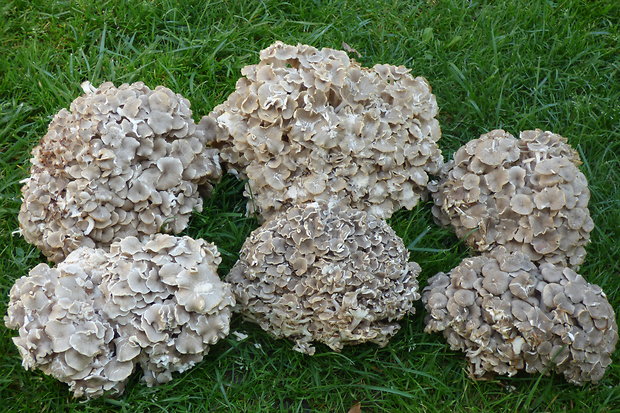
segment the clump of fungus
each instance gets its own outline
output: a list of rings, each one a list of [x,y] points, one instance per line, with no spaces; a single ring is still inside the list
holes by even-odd
[[[547,373],[552,369],[564,375],[568,381],[577,384],[601,379],[607,366],[611,363],[611,356],[618,338],[618,330],[613,309],[600,287],[586,282],[583,277],[568,268],[547,263],[535,264],[522,252],[510,252],[501,246],[481,256],[465,259],[448,274],[440,273],[429,279],[429,285],[424,289],[422,300],[429,314],[426,318],[426,332],[442,331],[451,347],[466,352],[473,376],[480,377],[494,373],[512,375],[523,369],[530,373]]]
[[[576,168],[580,163],[579,156],[560,135],[536,130],[521,132],[519,140],[502,130],[495,130],[465,144],[455,153],[454,159],[445,165],[443,177],[433,195],[434,201],[433,214],[439,222],[445,225],[451,224],[460,238],[465,238],[470,245],[479,251],[488,251],[501,244],[509,249],[522,251],[535,261],[543,260],[555,264],[577,268],[584,260],[586,253],[585,248],[594,225],[587,208],[590,195],[585,176]]]
[[[21,232],[27,241],[39,247],[51,261],[60,262],[68,253],[81,246],[106,248],[115,240],[128,236],[150,235],[163,229],[177,233],[185,228],[193,210],[201,210],[202,201],[198,193],[198,186],[203,184],[206,192],[221,175],[218,151],[207,147],[215,137],[209,121],[195,124],[191,117],[190,102],[161,85],[153,91],[140,82],[115,88],[112,83],[104,83],[97,90],[86,81],[83,85],[86,94],[71,102],[70,111],[63,109],[53,119],[46,134],[33,152],[31,174],[22,189],[23,202],[19,214]]]
[[[400,207],[413,208],[425,193],[430,174],[437,173],[443,161],[437,142],[441,134],[436,116],[438,112],[436,100],[427,81],[423,77],[412,77],[404,66],[376,65],[372,68],[363,68],[344,52],[326,48],[320,50],[304,45],[293,46],[277,42],[260,53],[260,64],[245,67],[233,93],[209,115],[217,122],[217,143],[221,150],[222,159],[231,171],[248,178],[245,195],[252,198],[248,205],[249,213],[257,210],[265,220],[289,206],[334,197],[346,200],[349,205],[385,219]]]
[[[229,285],[219,279],[215,270],[221,259],[215,246],[201,240],[157,234],[140,241],[135,237],[128,237],[112,244],[110,252],[86,247],[78,248],[53,269],[42,263],[34,268],[29,275],[18,280],[11,290],[8,314],[5,319],[7,327],[19,330],[19,336],[13,339],[22,356],[24,368],[37,368],[68,384],[76,397],[97,397],[108,391],[121,393],[136,364],[140,364],[148,386],[171,381],[173,372],[183,372],[202,360],[210,345],[227,335],[234,299]]]
[[[419,298],[417,276],[420,271],[419,265],[408,261],[408,253],[402,241],[384,221],[362,211],[355,210],[341,204],[314,202],[301,206],[294,206],[280,213],[253,232],[243,245],[240,258],[227,277],[237,298],[238,310],[248,319],[257,323],[265,330],[277,337],[286,337],[295,341],[295,350],[309,354],[315,353],[311,341],[322,342],[337,352],[346,344],[371,342],[384,346],[400,327],[395,321],[414,311],[413,302]]]

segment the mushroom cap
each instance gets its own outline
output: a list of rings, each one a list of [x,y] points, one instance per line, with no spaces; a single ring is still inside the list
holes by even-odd
[[[197,189],[203,184],[208,192],[210,185],[221,177],[218,149],[208,147],[215,137],[214,125],[207,120],[195,124],[192,118],[189,101],[161,85],[152,90],[140,82],[115,87],[109,82],[95,88],[86,82],[83,86],[87,93],[71,102],[70,110],[62,109],[51,121],[47,133],[33,150],[29,177],[22,188],[23,201],[19,213],[20,228],[25,239],[39,248],[51,261],[60,262],[68,253],[81,246],[107,248],[114,241],[129,235],[140,236],[156,233],[162,230],[178,233],[186,227],[191,212],[202,208],[202,201]]]
[[[217,145],[221,150],[222,159],[228,170],[248,179],[245,195],[249,198],[248,212],[258,212],[264,220],[289,206],[319,199],[326,200],[335,195],[353,207],[386,218],[399,208],[413,208],[421,197],[425,197],[429,174],[437,173],[443,161],[437,142],[441,134],[437,119],[438,107],[428,82],[422,77],[413,77],[404,66],[376,65],[372,68],[363,68],[344,52],[327,48],[319,49],[305,45],[292,46],[277,42],[260,52],[260,63],[242,68],[242,78],[238,80],[235,91],[209,115],[217,124]]]
[[[141,366],[144,379],[149,386],[171,380],[173,372],[183,372],[201,360],[211,345],[228,334],[232,309],[235,303],[230,286],[219,279],[216,271],[221,259],[216,247],[202,240],[158,234],[139,240],[131,235],[111,244],[110,251],[81,247],[71,253],[53,269],[42,263],[31,270],[29,276],[20,278],[11,289],[9,307],[5,322],[8,328],[19,329],[19,336],[14,338],[26,368],[37,368],[67,384],[76,397],[98,398],[107,391],[122,393],[125,383],[137,364]]]
[[[414,311],[413,302],[419,298],[417,276],[421,269],[415,262],[408,262],[409,254],[402,241],[384,221],[364,212],[337,203],[313,202],[282,211],[253,232],[243,245],[239,259],[227,277],[237,299],[237,310],[245,317],[276,337],[286,337],[295,341],[294,350],[313,355],[315,349],[310,342],[322,342],[337,352],[346,344],[372,342],[383,346],[399,328],[397,320]]]
[[[467,143],[455,153],[454,160],[445,164],[440,182],[432,187],[434,203],[433,215],[440,224],[453,226],[458,236],[465,239],[476,251],[489,251],[499,245],[523,252],[536,261],[540,260],[577,269],[585,257],[585,247],[589,241],[593,223],[587,206],[590,195],[585,176],[577,169],[580,162],[577,154],[560,135],[538,130],[521,132],[519,140],[502,130],[495,130]]]
[[[618,339],[618,330],[613,309],[600,287],[586,282],[584,278],[568,268],[548,263],[535,264],[524,254],[500,246],[482,255],[465,259],[447,274],[440,273],[429,279],[429,285],[423,289],[422,300],[428,313],[425,320],[427,332],[443,332],[452,348],[464,351],[470,363],[470,372],[477,377],[487,377],[489,373],[513,375],[522,370],[531,373],[545,373],[552,369],[563,374],[568,381],[575,384],[600,381],[611,361],[611,357]]]

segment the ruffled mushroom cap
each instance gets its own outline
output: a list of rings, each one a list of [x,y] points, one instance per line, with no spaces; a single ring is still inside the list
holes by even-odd
[[[230,285],[221,281],[217,274],[217,268],[222,259],[215,245],[188,237],[175,237],[163,234],[157,234],[140,241],[135,237],[127,237],[111,245],[109,254],[112,264],[110,270],[104,275],[100,288],[105,299],[104,313],[115,321],[117,334],[116,343],[121,361],[136,355],[144,374],[144,379],[149,386],[171,381],[173,372],[183,372],[202,360],[211,345],[228,335],[232,309],[235,304]]]
[[[7,327],[19,330],[19,336],[13,339],[21,354],[25,368],[37,368],[68,384],[76,397],[96,398],[109,390],[121,394],[127,379],[139,362],[148,386],[171,381],[173,372],[183,372],[202,360],[211,345],[228,334],[232,309],[235,303],[230,286],[219,279],[216,272],[220,259],[216,246],[201,240],[157,234],[140,241],[135,237],[127,237],[112,244],[110,252],[84,247],[77,249],[54,269],[40,263],[29,275],[18,280],[11,290],[8,314],[5,320]]]
[[[419,265],[408,261],[409,255],[401,240],[385,222],[369,214],[341,205],[316,202],[294,207],[280,213],[253,232],[243,245],[239,260],[227,276],[237,300],[237,309],[249,320],[257,323],[265,330],[277,337],[286,337],[295,341],[295,350],[309,354],[315,353],[311,341],[322,342],[337,352],[346,344],[371,342],[384,346],[400,327],[396,321],[415,310],[412,303],[419,298],[417,276],[420,271]]]
[[[488,251],[499,245],[525,253],[534,261],[544,261],[577,269],[586,256],[585,248],[594,225],[587,208],[590,195],[586,179],[577,167],[580,163],[579,156],[560,135],[538,130],[521,132],[519,140],[501,130],[495,130],[467,143],[456,152],[453,160],[444,166],[443,177],[433,194],[434,201],[433,214],[438,222],[445,225],[451,224],[460,238],[465,238],[472,247],[479,251]]]
[[[481,256],[465,259],[447,274],[440,273],[429,279],[429,285],[424,289],[422,299],[428,313],[425,332],[443,332],[451,348],[464,351],[469,360],[471,373],[478,378],[494,373],[512,375],[522,370],[532,373],[547,373],[551,369],[563,374],[568,381],[575,384],[600,380],[609,364],[618,338],[618,330],[613,309],[599,286],[588,283],[571,269],[547,263],[535,264],[522,252],[509,252],[501,246]]]
[[[362,67],[344,52],[326,48],[320,50],[304,45],[292,46],[277,42],[260,52],[260,63],[242,68],[243,76],[226,102],[216,107],[210,116],[217,122],[217,144],[221,149],[221,155],[229,170],[247,178],[246,195],[252,200],[248,204],[249,212],[257,211],[265,220],[291,205],[333,197],[346,200],[350,206],[385,218],[401,207],[412,208],[425,193],[430,174],[437,173],[443,161],[437,142],[441,134],[436,116],[438,112],[436,100],[427,81],[421,77],[414,78],[404,66],[376,65],[370,69]]]
[[[19,329],[19,336],[12,338],[22,358],[22,366],[27,369],[38,369],[67,384],[76,397],[97,397],[108,391],[122,393],[127,378],[133,371],[134,363],[130,361],[119,361],[116,356],[114,343],[115,333],[113,325],[101,311],[102,295],[97,287],[105,270],[107,259],[103,250],[80,248],[72,253],[54,269],[42,263],[31,270],[28,276],[21,277],[11,289],[7,315],[5,321],[7,328]]]
[[[128,236],[142,236],[166,230],[176,233],[185,229],[192,211],[203,208],[197,186],[204,185],[208,193],[211,184],[221,177],[218,150],[207,148],[215,134],[208,120],[195,125],[191,117],[190,102],[161,85],[153,91],[140,82],[115,88],[112,83],[104,83],[97,90],[86,81],[83,85],[86,94],[71,102],[70,111],[63,109],[53,119],[46,134],[33,152],[31,174],[22,189],[23,202],[19,214],[21,232],[27,241],[37,246],[52,261],[59,262],[70,252],[81,246],[107,248],[112,241]]]

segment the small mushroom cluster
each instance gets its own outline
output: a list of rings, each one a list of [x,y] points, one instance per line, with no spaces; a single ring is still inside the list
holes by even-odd
[[[320,50],[306,45],[293,46],[278,42],[260,52],[260,63],[242,68],[243,76],[226,102],[216,107],[210,116],[217,122],[217,144],[228,169],[248,179],[246,191],[249,212],[258,212],[263,219],[268,219],[289,206],[335,197],[344,200],[353,207],[370,212],[381,218],[387,218],[400,207],[413,208],[425,194],[430,174],[437,173],[443,161],[437,142],[441,134],[437,119],[438,105],[425,78],[412,76],[404,66],[376,65],[370,69],[362,67],[344,52],[326,48]]]
[[[111,242],[127,236],[142,236],[156,233],[163,229],[178,233],[186,227],[192,211],[201,209],[203,203],[197,190],[200,184],[208,191],[211,183],[221,178],[218,150],[207,147],[215,137],[209,121],[194,124],[189,101],[161,85],[153,91],[142,83],[124,84],[117,88],[109,82],[95,88],[86,82],[82,85],[86,94],[71,102],[70,111],[63,109],[53,119],[46,134],[34,149],[30,174],[22,189],[23,202],[19,214],[21,232],[27,241],[37,246],[51,261],[60,262],[77,247],[108,248]]]
[[[16,282],[11,290],[6,326],[19,331],[19,336],[13,339],[23,359],[23,366],[28,369],[37,368],[68,384],[76,397],[97,397],[108,391],[121,393],[136,364],[140,363],[147,385],[163,383],[172,379],[172,373],[185,371],[201,360],[211,345],[228,334],[231,314],[235,302],[229,285],[221,281],[216,272],[220,259],[216,246],[201,240],[157,234],[140,241],[135,237],[127,237],[111,245],[110,251],[81,247],[69,254],[66,259],[54,268],[41,263]]]
[[[364,212],[339,204],[320,201],[292,207],[280,213],[253,232],[243,245],[240,258],[227,277],[233,288],[240,311],[246,318],[257,323],[265,330],[277,337],[286,337],[295,341],[295,350],[309,354],[315,353],[311,341],[322,342],[337,352],[346,344],[371,342],[384,346],[399,329],[397,321],[409,313],[414,314],[413,302],[419,298],[417,276],[420,271],[419,265],[408,261],[409,254],[402,241],[384,221]]]
[[[618,330],[613,309],[600,287],[588,283],[570,268],[545,262],[536,264],[520,251],[511,252],[500,246],[480,256],[465,259],[447,274],[440,273],[429,279],[429,285],[424,289],[422,300],[428,312],[425,332],[442,331],[451,347],[465,352],[469,360],[472,374],[481,378],[491,372],[512,375],[523,369],[530,373],[545,373],[554,370],[564,375],[569,382],[576,384],[600,380],[611,361],[610,357],[618,339]]]
[[[465,238],[469,245],[479,251],[488,251],[501,244],[511,250],[520,250],[534,261],[542,260],[555,264],[577,268],[584,260],[586,253],[584,246],[588,243],[594,225],[587,208],[590,194],[585,176],[576,168],[580,163],[579,156],[560,135],[536,130],[521,132],[519,140],[502,130],[495,130],[467,143],[456,152],[453,160],[445,165],[443,178],[433,194],[434,201],[433,214],[440,223],[446,225],[451,224],[460,238]]]

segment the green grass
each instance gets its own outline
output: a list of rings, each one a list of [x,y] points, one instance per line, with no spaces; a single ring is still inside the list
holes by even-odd
[[[17,229],[20,180],[27,176],[29,151],[45,133],[50,118],[80,94],[79,84],[87,79],[96,85],[106,80],[118,83],[142,80],[152,87],[162,84],[189,98],[197,119],[227,98],[244,65],[257,62],[257,52],[276,40],[340,49],[344,41],[362,53],[359,59],[365,66],[380,63],[403,64],[429,79],[440,106],[443,137],[440,144],[447,159],[462,144],[493,128],[504,128],[512,133],[537,127],[563,134],[579,150],[592,191],[591,212],[596,225],[581,274],[603,287],[616,311],[620,309],[620,118],[619,1],[377,1],[373,0],[207,1],[138,0],[128,1],[49,1],[6,0],[0,3],[0,313],[5,314],[10,285],[44,258],[13,231]],[[358,401],[364,411],[383,412],[411,411],[514,412],[542,411],[603,412],[620,411],[620,351],[600,384],[574,387],[556,375],[545,377],[522,375],[483,382],[468,379],[464,355],[450,350],[441,336],[423,334],[423,310],[418,303],[418,314],[403,320],[401,332],[383,350],[373,345],[351,346],[338,355],[321,346],[312,358],[292,351],[290,342],[272,338],[255,326],[235,319],[232,329],[250,334],[240,342],[231,337],[216,345],[202,363],[169,384],[149,389],[133,377],[124,395],[117,400],[104,398],[86,403],[72,399],[65,386],[38,372],[25,372],[10,338],[16,333],[0,326],[0,410],[9,412],[114,411],[296,411],[345,412]],[[215,196],[205,201],[205,210],[194,217],[187,234],[217,243],[223,255],[222,275],[233,265],[243,240],[258,223],[244,216],[245,204],[239,183],[229,176],[217,187]],[[420,236],[411,257],[423,267],[421,283],[438,271],[447,271],[470,253],[449,231],[433,225],[427,204],[410,211],[398,212],[390,222],[407,245]]]

